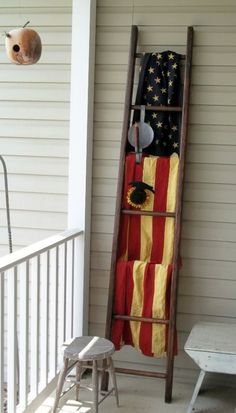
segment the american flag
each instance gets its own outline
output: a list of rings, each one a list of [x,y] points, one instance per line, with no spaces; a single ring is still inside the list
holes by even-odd
[[[145,53],[141,61],[139,82],[136,99],[136,105],[157,106],[175,106],[179,105],[180,97],[180,59],[181,55],[171,51],[165,51],[160,53]],[[152,128],[154,132],[154,140],[145,150],[147,153],[159,156],[169,156],[174,152],[179,153],[179,114],[174,112],[161,112],[148,110],[145,114],[145,120]],[[134,111],[133,123],[140,120],[140,111]],[[131,148],[127,146],[128,152]]]

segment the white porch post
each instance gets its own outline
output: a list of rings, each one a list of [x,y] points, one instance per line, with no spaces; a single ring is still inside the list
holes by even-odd
[[[77,335],[86,334],[88,323],[88,291],[89,269],[90,241],[91,191],[92,161],[93,119],[93,100],[94,78],[95,46],[95,34],[96,0],[73,0],[72,35],[71,103],[70,114],[70,143],[69,166],[69,185],[68,208],[68,228],[79,228],[84,231],[84,236],[79,238],[75,245],[75,252],[76,258],[75,263],[74,298],[75,302],[74,313],[74,327],[73,336]]]

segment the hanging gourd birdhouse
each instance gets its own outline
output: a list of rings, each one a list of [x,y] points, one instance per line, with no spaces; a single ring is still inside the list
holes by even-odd
[[[36,31],[28,27],[26,27],[29,22],[27,22],[22,28],[18,28],[10,31],[11,32],[6,33],[6,37],[5,42],[7,54],[10,60],[16,64],[29,65],[35,64],[40,59],[42,48],[41,40],[40,37]]]

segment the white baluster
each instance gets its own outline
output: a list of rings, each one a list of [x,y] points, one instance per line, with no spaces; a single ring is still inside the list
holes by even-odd
[[[74,297],[75,287],[74,289],[75,283],[75,268],[74,264],[75,264],[74,258],[75,252],[75,241],[76,240],[72,239],[71,244],[71,337],[73,337],[74,331]]]
[[[67,242],[65,242],[64,247],[64,338],[63,342],[64,341],[66,340],[67,332],[66,328],[67,326],[66,322],[67,318]]]
[[[19,403],[22,410],[27,407],[28,391],[28,371],[29,339],[29,262],[28,260],[23,264],[19,265],[19,269],[20,295],[20,314],[19,349]]]
[[[70,240],[67,244],[67,280],[66,286],[67,284],[66,293],[66,340],[68,340],[72,338],[72,328],[73,316],[72,312],[73,304],[73,270],[72,272],[73,267],[72,258],[72,254],[73,250],[71,241]]]
[[[60,367],[60,365],[62,361],[61,352],[60,350],[65,338],[65,333],[64,335],[65,329],[65,311],[64,311],[66,303],[65,302],[65,276],[64,278],[65,270],[65,246],[64,244],[61,246],[59,246],[59,250],[58,277],[58,348],[59,362],[57,367]]]
[[[54,378],[56,374],[57,362],[57,324],[58,302],[58,252],[57,248],[50,251],[50,297],[49,301],[50,307],[50,344],[49,355],[50,353],[49,361],[49,365],[50,377]]]
[[[74,264],[73,266],[74,270],[74,277],[73,300],[74,304],[73,315],[73,336],[79,336],[83,334],[82,327],[88,323],[86,311],[84,313],[83,302],[88,302],[88,297],[84,297],[84,293],[89,290],[85,285],[84,289],[84,282],[88,283],[88,274],[84,276],[84,260],[83,255],[84,247],[83,249],[84,238],[82,234],[80,237],[76,237],[73,241],[74,241],[74,258],[73,256]]]
[[[17,267],[15,267],[8,271],[7,270],[8,288],[8,304],[7,309],[8,319],[7,350],[7,412],[15,413],[16,409],[17,399],[17,376],[16,372],[17,354],[17,295]]]
[[[48,355],[49,349],[49,252],[41,254],[40,258],[41,266],[41,287],[40,291],[41,303],[41,312],[40,317],[41,315],[40,326],[40,336],[41,340],[40,347],[41,350],[40,355],[40,388],[44,388],[48,382],[48,363],[49,353]]]
[[[0,276],[0,411],[3,412],[4,394],[4,273],[1,273]]]
[[[30,270],[31,280],[31,349],[30,347],[31,352],[30,375],[31,397],[35,398],[38,393],[39,369],[39,308],[39,291],[40,269],[40,256],[38,256],[31,260],[31,272]]]

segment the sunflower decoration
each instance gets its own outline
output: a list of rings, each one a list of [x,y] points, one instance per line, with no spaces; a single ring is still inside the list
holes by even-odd
[[[153,187],[149,185],[144,182],[138,181],[133,181],[128,184],[133,186],[128,190],[127,195],[127,200],[128,204],[135,208],[139,209],[144,208],[147,206],[150,200],[150,191],[155,194]]]

